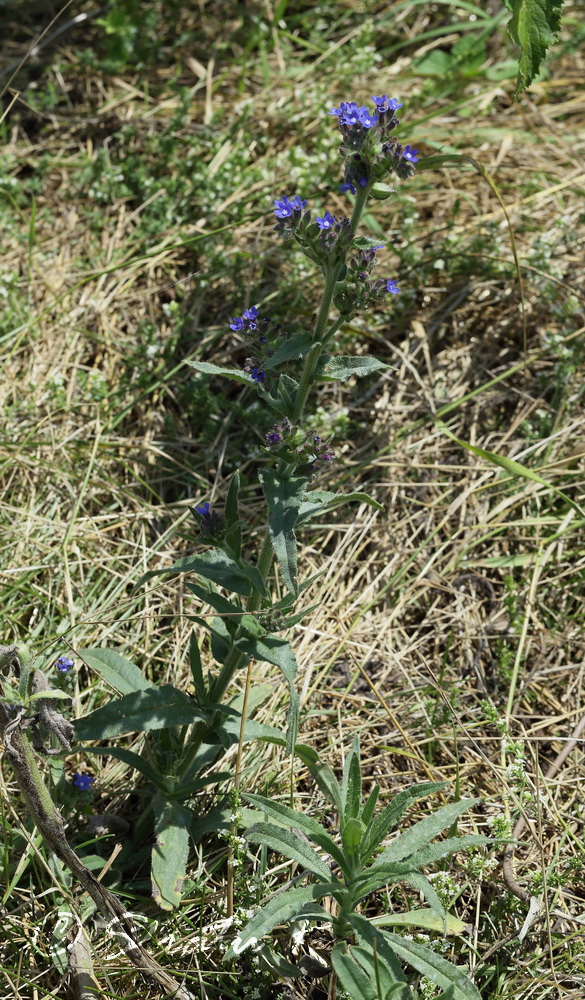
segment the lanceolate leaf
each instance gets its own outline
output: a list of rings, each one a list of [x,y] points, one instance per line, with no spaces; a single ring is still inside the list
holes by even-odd
[[[393,950],[401,958],[407,962],[421,974],[428,977],[434,983],[446,991],[451,987],[453,991],[453,1000],[481,1000],[481,996],[476,988],[466,976],[455,966],[432,950],[418,943],[388,932],[382,932]]]
[[[309,480],[302,476],[281,477],[274,469],[263,469],[259,474],[268,509],[268,522],[273,548],[280,567],[282,578],[288,590],[297,595],[298,590],[297,571],[297,548],[294,530],[303,496]]]
[[[376,927],[393,926],[405,927],[414,926],[429,930],[443,932],[444,927],[443,920],[432,909],[419,909],[396,913],[385,914],[372,918],[372,922]],[[465,923],[452,914],[447,914],[446,921],[446,934],[462,935],[466,930]]]
[[[477,803],[480,800],[475,798],[463,800],[449,804],[435,811],[430,815],[406,830],[384,850],[377,860],[376,866],[408,859],[409,864],[411,856],[428,845],[430,841],[444,830],[452,825],[459,815]]]
[[[218,375],[238,382],[256,387],[257,383],[248,373],[238,369],[227,368],[204,362],[188,361],[187,363],[197,371],[204,374],[214,375]]]
[[[262,577],[257,568],[242,561],[237,562],[218,549],[211,549],[198,555],[184,558],[179,560],[172,566],[165,569],[149,571],[140,579],[137,586],[151,578],[163,574],[176,575],[180,573],[192,572],[218,585],[241,595],[248,596],[253,586],[265,596],[265,587]]]
[[[101,676],[103,680],[121,694],[125,694],[135,691],[143,690],[153,686],[144,676],[139,668],[115,650],[104,648],[89,648],[76,651],[80,658],[92,669]]]
[[[327,380],[336,381],[347,381],[351,376],[363,377],[378,371],[387,370],[390,366],[374,358],[368,357],[342,356],[332,357],[334,356],[323,355],[318,365],[316,375]]]
[[[337,885],[329,885],[321,883],[292,889],[277,894],[263,907],[255,913],[232,944],[226,957],[234,957],[272,931],[278,924],[285,923],[302,913],[304,906],[324,897],[333,889],[337,889]]]
[[[365,861],[383,841],[387,835],[399,822],[409,805],[416,800],[429,795],[446,787],[448,783],[428,782],[412,786],[396,794],[387,806],[374,818],[362,844],[362,856]]]
[[[236,645],[241,651],[257,660],[271,663],[279,667],[289,684],[290,694],[289,721],[287,736],[287,749],[291,751],[296,742],[299,698],[295,686],[295,681],[298,665],[290,644],[285,640],[268,635],[261,638],[244,638],[237,640]]]
[[[181,891],[185,876],[189,850],[189,832],[192,816],[191,811],[174,802],[166,801],[157,795],[153,803],[155,818],[155,832],[156,842],[152,854],[151,874],[154,900],[162,909],[169,910],[179,905],[181,898]]]
[[[244,613],[242,606],[225,598],[218,593],[188,582],[185,587],[202,601],[210,605],[216,611],[223,616],[222,619],[229,633],[235,632],[239,624]]]
[[[298,515],[298,525],[304,523],[312,517],[323,513],[327,508],[341,505],[345,503],[354,502],[364,503],[381,511],[384,507],[364,492],[354,492],[349,494],[337,493],[321,490],[312,490],[304,494]]]
[[[348,993],[352,1000],[377,1000],[377,991],[366,972],[358,965],[344,946],[337,944],[331,952],[331,962],[342,988]]]
[[[343,809],[340,785],[331,767],[322,761],[318,754],[313,748],[303,744],[297,744],[295,748],[296,754],[309,770],[313,779],[329,801],[337,811],[339,816],[343,816]]]
[[[564,0],[504,0],[505,5],[513,14],[507,27],[514,42],[521,48],[515,96],[528,87],[536,75],[550,45],[556,40],[560,27],[560,17]]]
[[[346,866],[343,853],[333,839],[321,825],[316,820],[281,803],[276,802],[263,796],[252,794],[244,794],[243,797],[245,801],[250,803],[266,814],[272,819],[291,829],[299,829],[310,836],[313,841],[330,855],[343,870]]]
[[[333,876],[329,867],[310,846],[295,833],[282,827],[278,827],[268,823],[258,823],[246,831],[246,838],[250,841],[264,845],[292,860],[297,862],[322,881],[329,883],[333,881]],[[337,888],[342,888],[340,882]]]
[[[126,748],[113,746],[104,748],[100,747],[85,746],[82,748],[84,753],[109,756],[122,761],[145,776],[149,780],[157,787],[164,791],[165,785],[165,779],[147,760],[134,752]]]
[[[308,333],[300,333],[291,337],[281,345],[271,357],[265,362],[264,366],[267,371],[285,362],[298,359],[308,353],[312,345],[312,336]]]
[[[187,725],[204,718],[204,714],[198,709],[191,698],[171,685],[166,684],[125,695],[82,718],[75,720],[75,728],[78,740],[100,740],[135,731],[148,731],[180,725]]]
[[[403,973],[400,964],[383,931],[378,930],[369,920],[358,913],[353,912],[348,918],[355,930],[359,941],[373,951],[375,946],[378,957],[387,967],[396,981],[406,983],[406,978]]]

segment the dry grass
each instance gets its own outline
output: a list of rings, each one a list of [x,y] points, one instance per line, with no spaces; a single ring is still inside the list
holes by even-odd
[[[526,785],[535,795],[516,860],[516,879],[531,891],[535,872],[549,878],[548,906],[583,913],[584,881],[550,884],[571,858],[584,858],[582,755],[577,747],[550,782],[542,776],[582,717],[585,651],[582,615],[585,546],[582,518],[549,488],[511,476],[448,440],[439,422],[466,443],[522,461],[583,506],[583,398],[578,346],[583,333],[584,66],[582,53],[571,52],[517,105],[510,103],[510,81],[469,83],[464,96],[429,92],[413,67],[422,50],[409,41],[430,25],[413,17],[395,27],[403,47],[383,87],[412,93],[418,111],[405,117],[410,139],[430,152],[442,145],[475,156],[491,174],[505,203],[523,264],[524,318],[506,221],[491,188],[473,171],[453,166],[417,176],[397,201],[378,206],[376,217],[399,251],[401,286],[414,294],[399,316],[363,316],[351,331],[355,349],[392,361],[396,370],[373,384],[322,391],[321,406],[348,410],[351,431],[337,449],[343,458],[332,476],[363,485],[387,508],[384,517],[365,507],[345,511],[301,534],[303,574],[323,570],[307,596],[320,604],[294,635],[303,705],[301,735],[339,764],[354,732],[361,735],[367,778],[381,783],[385,795],[414,780],[449,779],[486,800],[464,823],[484,831],[495,814],[518,815],[518,797],[497,730],[486,722],[481,702],[489,699],[527,748]],[[47,657],[92,644],[120,646],[154,678],[187,685],[186,655],[194,604],[176,579],[145,592],[131,590],[144,571],[168,565],[191,545],[180,538],[189,502],[201,496],[222,497],[234,464],[234,413],[219,411],[212,436],[202,445],[185,400],[191,377],[181,363],[187,357],[229,357],[240,349],[224,332],[236,296],[229,285],[229,260],[239,267],[238,285],[271,302],[280,294],[290,266],[275,255],[265,204],[287,180],[287,154],[299,136],[309,145],[326,126],[302,88],[338,96],[333,56],[322,63],[317,84],[306,50],[279,45],[244,68],[231,12],[224,25],[201,5],[207,48],[225,42],[231,57],[208,62],[196,46],[155,71],[117,75],[77,67],[74,37],[51,54],[45,72],[57,94],[54,109],[32,111],[18,94],[6,118],[5,156],[19,185],[44,162],[34,213],[28,193],[4,239],[2,266],[12,319],[3,338],[0,540],[5,641],[30,635]],[[187,121],[182,127],[215,177],[236,143],[249,144],[247,131],[232,129],[233,104],[245,97],[250,108],[251,162],[265,175],[247,187],[244,175],[215,207],[195,191],[190,222],[162,224],[155,241],[141,229],[147,203],[124,196],[101,207],[99,225],[75,198],[75,184],[100,150],[118,157],[118,132],[131,123],[128,153],[165,128],[180,106],[175,84],[191,88]],[[472,970],[481,973],[485,998],[582,996],[585,969],[572,940],[580,925],[553,917],[482,963],[485,951],[521,927],[527,907],[503,891],[501,870],[469,881],[461,865],[457,911],[471,926]],[[37,898],[32,918],[27,876],[48,877],[38,842],[27,845],[21,820],[12,812],[10,850],[22,853],[20,882],[11,886],[3,973],[11,996],[59,996],[62,982],[51,967],[52,893]],[[180,971],[193,953],[212,967],[216,957],[201,954],[198,893],[181,917],[160,921],[159,944]],[[95,805],[123,809],[128,777],[119,761],[103,763]],[[233,211],[239,221],[225,232],[228,260],[224,270],[209,270],[197,242]],[[289,766],[275,750],[249,753],[245,775],[251,789]],[[261,666],[256,681],[271,681],[257,719],[284,718],[284,691]],[[95,958],[109,997],[117,996],[119,970],[102,943]],[[560,216],[566,221],[547,266],[531,254],[536,237],[555,230]],[[205,921],[223,911],[223,870],[210,877]],[[74,710],[80,715],[103,694],[83,670]],[[203,130],[215,115],[230,145],[210,156]],[[251,485],[245,500],[253,547],[262,512],[259,494]],[[288,298],[310,317],[318,287],[299,283]],[[143,324],[154,324],[159,353],[148,359],[139,352]],[[299,772],[298,801],[318,811],[320,799]],[[331,34],[342,54],[352,42],[351,4],[342,5],[351,25]],[[358,69],[351,90],[368,95],[379,76]],[[405,227],[404,197],[415,199],[418,218]],[[15,32],[7,57],[22,54],[22,36]],[[300,109],[294,126],[286,125],[291,97]],[[408,262],[407,243],[424,248],[421,258]],[[443,261],[430,284],[425,261]],[[570,315],[558,307],[572,296],[576,304]],[[88,388],[97,372],[102,398]]]

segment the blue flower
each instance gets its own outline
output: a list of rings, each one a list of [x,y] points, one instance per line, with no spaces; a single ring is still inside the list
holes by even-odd
[[[65,673],[69,671],[74,665],[74,661],[64,656],[60,656],[56,661],[55,666],[59,671]]]
[[[385,245],[383,244],[379,244],[381,245],[376,245],[375,247],[371,248],[374,253],[379,250],[385,248]]]
[[[345,183],[340,185],[339,189],[340,193],[346,193],[348,190],[352,195],[356,195],[356,188],[353,184],[349,183]]]
[[[269,445],[273,445],[278,444],[282,441],[282,436],[277,430],[272,430],[266,434],[266,440]]]
[[[259,384],[263,383],[266,379],[266,372],[258,367],[253,367],[250,373],[252,379]]]
[[[82,791],[87,791],[95,781],[94,777],[88,774],[83,774],[76,772],[73,776],[73,786]]]
[[[408,161],[414,163],[418,162],[418,149],[411,149],[410,145],[405,146],[402,154],[403,158]]]
[[[203,517],[208,517],[210,509],[210,502],[206,502],[199,507],[195,507],[196,512]]]
[[[230,325],[230,329],[234,331],[239,331],[244,329],[245,325],[243,319],[239,317],[233,317]]]
[[[381,97],[372,96],[372,99],[376,105],[378,112],[383,112],[388,110],[393,111],[397,110],[403,107],[403,102],[399,102],[396,98],[389,99],[386,95],[379,96]]]
[[[397,285],[395,280],[389,278],[386,282],[386,291],[392,294],[395,295],[399,293],[399,289]]]
[[[315,220],[317,224],[321,230],[330,230],[335,226],[337,219],[326,210],[324,217],[319,217]]]
[[[257,325],[256,321],[259,314],[258,308],[253,306],[248,309],[246,309],[241,317],[234,317],[229,328],[235,331],[247,330],[251,331],[257,329]]]
[[[294,211],[301,211],[307,204],[306,200],[302,200],[297,194],[291,201],[287,196],[283,196],[282,199],[274,199],[274,213],[277,218],[284,219],[292,216]]]

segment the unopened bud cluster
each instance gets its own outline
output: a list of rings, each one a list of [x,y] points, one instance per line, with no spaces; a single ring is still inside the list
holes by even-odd
[[[224,514],[215,510],[211,510],[209,501],[195,508],[195,511],[198,516],[198,521],[201,533],[203,539],[208,540],[218,541],[222,540],[225,533],[226,523]]]

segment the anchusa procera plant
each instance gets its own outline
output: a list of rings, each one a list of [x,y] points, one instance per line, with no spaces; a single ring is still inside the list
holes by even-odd
[[[232,950],[236,952],[292,916],[326,919],[316,901],[326,895],[335,899],[333,967],[350,996],[385,998],[405,995],[406,981],[398,959],[404,959],[447,991],[444,996],[476,998],[473,986],[453,966],[419,946],[382,931],[359,913],[358,905],[377,888],[401,879],[425,894],[443,930],[449,921],[421,868],[453,852],[464,843],[485,843],[484,837],[429,844],[430,839],[452,824],[467,803],[443,807],[376,856],[383,840],[400,819],[407,804],[436,786],[424,786],[402,793],[376,817],[376,792],[362,806],[358,748],[350,753],[341,786],[315,753],[298,743],[297,661],[287,633],[308,611],[301,595],[314,580],[299,581],[296,531],[332,507],[352,501],[382,507],[361,490],[345,493],[321,487],[319,477],[336,469],[336,456],[330,437],[323,437],[307,417],[307,404],[317,386],[369,375],[389,367],[377,358],[335,354],[335,334],[352,316],[400,293],[395,274],[377,276],[385,243],[357,232],[367,201],[392,195],[391,179],[406,180],[413,174],[419,153],[394,137],[401,102],[385,95],[374,98],[370,108],[347,101],[330,111],[341,132],[340,192],[353,195],[352,215],[340,216],[325,208],[314,212],[300,194],[291,192],[273,198],[277,237],[300,248],[323,276],[321,299],[311,330],[298,323],[275,323],[259,304],[244,309],[226,325],[245,344],[246,358],[239,367],[223,367],[201,359],[187,362],[201,375],[233,380],[255,394],[272,414],[257,472],[266,507],[265,526],[258,546],[240,511],[240,473],[234,473],[221,509],[202,497],[190,510],[198,531],[198,550],[165,570],[147,573],[143,581],[161,573],[187,575],[185,586],[194,599],[192,619],[208,636],[201,645],[194,630],[189,647],[194,694],[190,695],[170,683],[156,685],[117,651],[105,649],[76,650],[78,656],[118,693],[118,697],[75,723],[76,739],[102,743],[83,747],[87,754],[108,754],[136,769],[154,788],[145,810],[134,825],[134,850],[154,833],[151,872],[154,899],[166,910],[179,904],[191,836],[229,824],[229,808],[200,820],[193,800],[204,786],[231,778],[216,767],[226,749],[239,740],[269,740],[297,753],[326,787],[340,818],[337,841],[315,821],[267,799],[247,798],[281,826],[259,823],[248,832],[250,839],[288,855],[303,866],[316,883],[283,893],[254,917]],[[244,720],[231,702],[233,678],[253,661],[263,661],[281,670],[290,691],[287,731]],[[110,742],[135,731],[147,734],[141,754]],[[335,871],[287,826],[302,831],[332,858]],[[92,780],[87,774],[75,774],[75,787],[88,791]],[[280,587],[273,587],[273,574],[280,576]]]

